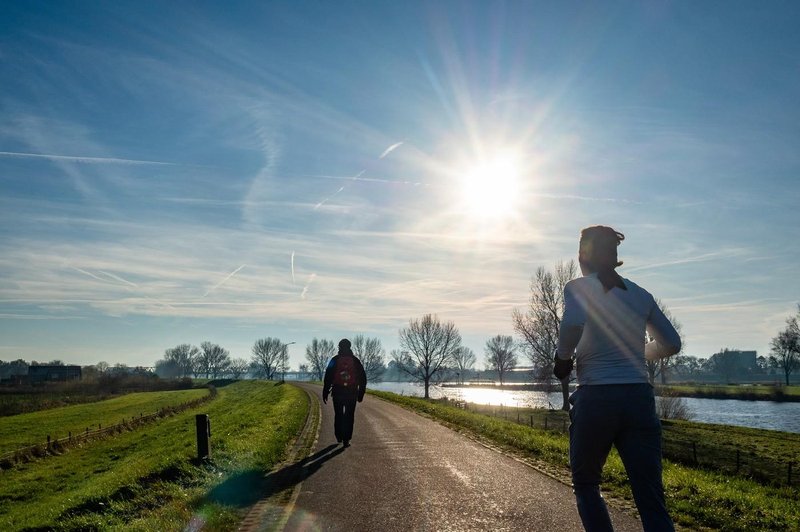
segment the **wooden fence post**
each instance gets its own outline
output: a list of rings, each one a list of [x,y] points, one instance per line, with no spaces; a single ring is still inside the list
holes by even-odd
[[[697,453],[696,442],[692,442],[693,459],[696,466],[697,464],[698,466]]]
[[[47,449],[49,450],[51,446],[51,436],[49,435],[47,435]]]
[[[788,463],[787,481],[788,485],[792,486],[791,485],[792,479],[792,467],[793,463],[791,462]]]
[[[208,414],[196,414],[196,431],[197,439],[198,459],[202,460],[210,458],[210,422]]]
[[[533,414],[531,414],[531,428],[533,428]],[[547,421],[547,418],[544,418],[546,424]]]
[[[548,419],[546,415],[545,414],[544,423],[544,429],[547,430],[548,430]]]
[[[740,451],[737,447],[736,454],[736,471],[738,474],[740,467]]]

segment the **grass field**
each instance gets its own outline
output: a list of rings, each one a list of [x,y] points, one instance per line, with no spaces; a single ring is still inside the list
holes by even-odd
[[[800,489],[786,487],[779,488],[718,472],[692,468],[664,460],[664,482],[671,515],[679,525],[694,530],[763,531],[800,529]],[[375,395],[440,420],[457,430],[468,432],[502,447],[533,463],[565,481],[569,481],[568,438],[566,434],[534,428],[496,417],[464,410],[450,405],[384,392],[369,392]],[[632,501],[632,497],[623,466],[616,452],[612,451],[604,470],[603,490],[614,497]],[[732,437],[753,442],[748,435],[739,434]],[[728,427],[718,426],[717,437],[725,433]]]
[[[291,386],[257,381],[241,381],[219,388],[217,398],[195,410],[190,410],[140,430],[93,442],[64,454],[16,466],[0,474],[0,530],[46,529],[51,530],[86,530],[114,528],[129,530],[183,530],[191,520],[193,530],[204,524],[211,530],[234,530],[243,510],[257,499],[259,478],[280,460],[286,448],[303,425],[309,407],[305,392]],[[196,462],[194,414],[201,411],[210,415],[212,460],[204,465]]]
[[[0,417],[0,455],[20,448],[45,442],[48,435],[54,439],[64,437],[70,432],[76,434],[88,428],[96,429],[98,425],[107,426],[118,423],[124,418],[128,419],[155,412],[164,407],[175,406],[208,395],[208,388],[154,392],[133,393],[107,400],[64,407],[5,417]]]

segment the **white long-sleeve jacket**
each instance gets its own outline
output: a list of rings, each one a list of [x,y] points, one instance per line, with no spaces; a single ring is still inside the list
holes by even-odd
[[[568,360],[575,353],[578,385],[638,383],[648,383],[645,360],[655,360],[677,353],[681,346],[680,336],[658,306],[651,294],[628,279],[623,278],[626,289],[615,287],[606,292],[595,273],[571,281],[564,287],[565,307],[560,329],[557,357]],[[645,331],[649,332],[655,341],[645,345]]]

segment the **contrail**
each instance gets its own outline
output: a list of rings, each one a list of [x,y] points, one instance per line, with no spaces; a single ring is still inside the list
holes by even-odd
[[[99,270],[97,270],[101,273],[111,278],[128,285],[138,288],[138,285],[137,285],[118,276],[105,271]]]
[[[108,283],[108,279],[104,279],[89,272],[85,270],[72,266],[70,266],[70,268],[81,273],[91,277],[102,282]]]
[[[180,166],[176,163],[144,160],[104,157],[72,156],[53,154],[42,154],[22,152],[14,152],[0,151],[0,156],[24,158],[37,158],[60,161],[65,161],[92,164],[117,164],[140,165]]]
[[[208,290],[207,289],[206,293],[202,296],[205,297],[211,292],[215,290],[226,282],[243,268],[246,266],[243,264],[232,272],[227,276],[220,282]]]
[[[324,179],[346,181],[350,181],[369,182],[391,184],[400,184],[418,186],[424,185],[427,186],[427,183],[404,180],[386,179],[362,177],[357,177],[326,175],[310,175],[305,177]]]
[[[316,210],[328,201],[344,190],[345,186],[342,186],[335,192],[328,197],[322,200],[322,201],[315,205],[314,210]]]
[[[383,159],[385,157],[390,153],[404,144],[403,143],[402,141],[394,144],[388,147],[379,157],[379,159]]]
[[[301,299],[305,299],[309,288],[316,276],[316,273],[312,273],[309,277],[308,281],[303,289],[301,296]]]
[[[291,254],[291,270],[292,280],[293,286],[295,283],[295,271],[294,267],[295,251],[293,250]]]

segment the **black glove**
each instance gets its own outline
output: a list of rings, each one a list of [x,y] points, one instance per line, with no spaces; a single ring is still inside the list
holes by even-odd
[[[322,399],[324,404],[327,404],[327,394],[323,394],[323,395]]]
[[[573,368],[573,360],[572,358],[565,360],[560,358],[556,355],[554,359],[554,364],[553,373],[560,381],[565,379],[569,377]]]

